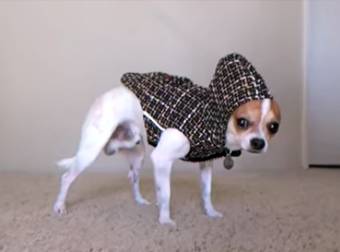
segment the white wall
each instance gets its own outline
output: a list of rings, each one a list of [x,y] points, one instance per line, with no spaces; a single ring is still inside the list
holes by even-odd
[[[88,107],[96,96],[118,84],[121,74],[127,71],[147,71],[160,70],[188,76],[201,85],[208,85],[218,59],[230,52],[240,52],[250,59],[263,75],[282,108],[283,120],[281,131],[274,141],[268,153],[261,157],[248,154],[238,162],[240,168],[250,169],[255,165],[270,169],[292,169],[300,167],[300,135],[302,76],[302,1],[194,1],[178,2],[174,1],[106,2],[57,1],[21,2],[0,2],[0,149],[0,169],[14,169],[30,171],[55,171],[54,162],[60,158],[69,156],[74,154],[79,138],[80,127]],[[111,166],[121,167],[126,165],[118,158],[105,158],[95,165],[107,169]],[[189,165],[180,162],[180,167]]]

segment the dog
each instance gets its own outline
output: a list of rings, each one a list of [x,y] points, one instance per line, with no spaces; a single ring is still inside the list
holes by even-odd
[[[168,114],[157,111],[147,111],[145,104],[151,104],[154,98],[144,101],[140,95],[140,91],[136,92],[131,91],[131,86],[123,85],[112,89],[98,98],[91,107],[82,128],[78,150],[74,157],[59,161],[58,165],[67,169],[62,176],[60,191],[54,206],[54,211],[60,215],[66,212],[65,202],[68,191],[73,181],[88,167],[93,163],[99,154],[103,151],[109,156],[119,152],[126,157],[130,165],[129,177],[131,182],[134,199],[138,204],[146,205],[150,204],[142,195],[140,191],[140,180],[139,175],[145,155],[145,147],[148,142],[155,146],[151,154],[151,158],[154,168],[154,175],[160,224],[176,225],[170,216],[170,174],[174,161],[178,159],[199,162],[200,172],[201,194],[204,211],[210,217],[222,217],[221,213],[214,209],[211,199],[212,170],[214,158],[222,156],[220,152],[207,156],[203,159],[198,159],[193,148],[194,144],[191,138],[192,134],[188,133],[184,127],[165,127],[159,123],[159,113],[168,118]],[[281,119],[279,104],[265,91],[266,95],[259,97],[256,91],[256,98],[247,100],[241,97],[242,102],[237,102],[232,106],[231,113],[228,117],[220,119],[225,123],[222,128],[222,135],[218,135],[224,148],[228,150],[242,150],[254,153],[262,153],[267,150],[269,141],[278,131]],[[223,66],[229,66],[230,59],[248,69],[247,61],[243,62],[243,56],[232,54],[234,55],[222,59]],[[162,85],[167,82],[169,78],[173,81],[184,80],[181,85],[191,90],[195,90],[193,85],[185,79],[174,79],[166,74],[157,74],[156,78],[162,77]],[[198,102],[196,107],[203,107],[202,99],[206,96],[206,92]],[[220,89],[211,96],[217,99],[222,92]],[[158,135],[156,143],[153,141],[156,130]],[[257,88],[258,81],[247,78],[255,83]],[[201,153],[205,153],[205,149],[200,148]],[[136,83],[144,82],[137,78]],[[197,89],[202,93],[207,90]],[[216,84],[219,78],[214,78]],[[213,107],[219,105],[213,102]],[[181,120],[181,125],[186,124]],[[151,75],[145,75],[148,79]],[[152,76],[152,82],[156,79]],[[211,90],[214,90],[214,82]],[[149,128],[148,123],[153,125]],[[204,115],[200,120],[204,120]],[[175,86],[176,90],[180,87]],[[202,134],[198,135],[202,138]]]

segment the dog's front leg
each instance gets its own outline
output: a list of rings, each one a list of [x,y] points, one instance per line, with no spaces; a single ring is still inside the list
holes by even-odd
[[[152,151],[151,157],[154,167],[154,172],[156,191],[158,207],[159,207],[159,222],[162,224],[168,224],[175,225],[175,223],[170,217],[170,198],[171,194],[170,185],[170,178],[172,165],[175,160],[184,157],[188,153],[190,149],[190,145],[189,140],[185,137],[183,133],[176,129],[166,129],[162,134],[159,140],[157,147]]]
[[[212,172],[213,162],[211,161],[200,162],[200,167],[201,175],[200,173],[201,187],[201,194],[203,206],[206,214],[210,217],[223,217],[223,215],[219,212],[215,210],[212,204],[211,199],[211,194],[212,176]]]

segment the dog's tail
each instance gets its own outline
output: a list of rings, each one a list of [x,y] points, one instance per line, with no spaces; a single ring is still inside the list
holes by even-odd
[[[65,169],[69,169],[74,163],[75,161],[75,157],[70,158],[64,159],[63,159],[57,162],[57,165],[61,168]]]

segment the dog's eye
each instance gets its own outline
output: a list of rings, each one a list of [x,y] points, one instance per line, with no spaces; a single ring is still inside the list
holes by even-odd
[[[279,128],[279,123],[275,122],[272,122],[267,125],[268,131],[272,134],[276,134],[278,132]]]
[[[237,124],[239,128],[243,129],[247,129],[248,128],[250,123],[249,122],[247,119],[243,118],[238,118],[237,120]]]

